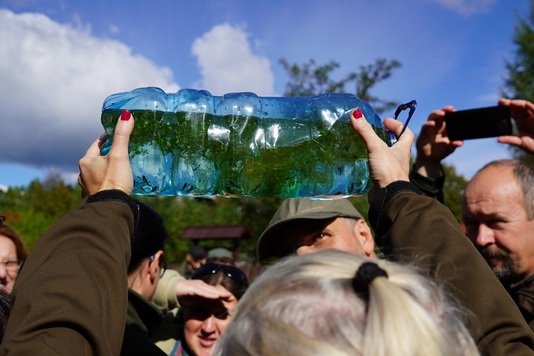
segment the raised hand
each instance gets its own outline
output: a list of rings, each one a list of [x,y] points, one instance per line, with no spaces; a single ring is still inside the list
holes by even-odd
[[[518,132],[518,136],[500,136],[498,139],[499,142],[513,145],[518,147],[531,154],[534,154],[534,104],[525,100],[512,100],[501,98],[499,101],[499,105],[509,106],[512,118],[513,118],[516,124]]]
[[[395,181],[401,180],[405,181],[409,181],[410,158],[410,150],[415,138],[413,132],[407,128],[397,142],[391,148],[379,138],[371,126],[364,117],[360,110],[356,108],[351,115],[351,122],[354,129],[364,142],[368,151],[369,165],[371,172],[371,178],[374,184],[373,188],[369,194],[369,201],[372,201],[376,190],[384,187]],[[386,118],[384,121],[384,127],[392,132],[398,137],[404,126],[402,123],[392,118]]]
[[[422,127],[419,135],[416,141],[416,158],[414,162],[414,169],[421,175],[427,177],[436,178],[441,175],[441,161],[456,150],[459,147],[463,145],[463,141],[450,141],[447,135],[445,119],[445,113],[454,111],[453,106],[446,106],[440,110],[436,110],[431,113]]]
[[[175,289],[177,298],[181,304],[186,305],[200,297],[201,298],[210,299],[214,300],[219,299],[227,301],[231,301],[234,297],[231,292],[228,291],[223,288],[217,288],[206,283],[202,280],[188,279],[190,280],[182,280],[178,282]]]
[[[134,127],[134,119],[130,112],[125,110],[118,121],[115,129],[113,145],[106,156],[100,156],[100,147],[102,143],[101,139],[96,140],[89,148],[84,156],[80,159],[79,164],[80,174],[78,178],[78,182],[82,189],[82,197],[94,194],[102,190],[115,189],[121,190],[130,195],[133,188],[133,177],[128,154],[128,146],[130,135]]]

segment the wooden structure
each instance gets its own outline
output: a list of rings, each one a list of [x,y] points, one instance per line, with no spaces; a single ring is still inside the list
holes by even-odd
[[[190,226],[185,229],[181,237],[184,240],[189,240],[193,242],[193,244],[199,244],[200,241],[207,240],[228,240],[232,241],[234,251],[238,250],[239,241],[243,239],[252,239],[252,236],[247,225],[217,225],[213,226]]]

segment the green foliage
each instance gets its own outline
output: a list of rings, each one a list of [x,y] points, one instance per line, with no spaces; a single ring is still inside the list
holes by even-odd
[[[345,92],[345,87],[350,83],[354,83],[355,95],[359,98],[370,103],[378,114],[398,106],[397,102],[384,100],[372,95],[369,91],[378,83],[391,77],[393,71],[401,66],[401,63],[396,60],[388,60],[381,58],[376,59],[374,63],[359,67],[359,72],[350,72],[339,80],[332,79],[335,70],[339,68],[339,63],[332,61],[320,66],[312,59],[305,63],[301,64],[290,64],[286,59],[282,58],[278,61],[286,71],[290,80],[286,85],[284,96],[314,96],[326,93]]]
[[[443,192],[445,205],[450,209],[458,221],[461,222],[462,220],[461,205],[463,192],[468,182],[463,176],[457,174],[454,167],[443,163],[446,178],[445,180]]]
[[[517,99],[523,99],[534,103],[534,8],[534,1],[531,1],[531,12],[528,19],[524,19],[518,16],[519,21],[515,28],[514,38],[513,41],[516,47],[514,57],[511,61],[506,61],[507,77],[505,80],[505,86],[501,94],[505,97]],[[509,146],[516,158],[523,159],[534,165],[534,156],[527,154],[514,146]]]
[[[53,223],[68,211],[72,209],[81,202],[81,192],[80,188],[67,185],[63,182],[57,173],[51,173],[42,183],[36,180],[30,183],[27,188],[11,188],[4,192],[0,192],[0,214],[7,216],[6,223],[17,231],[23,239],[29,250],[31,250],[38,239]]]

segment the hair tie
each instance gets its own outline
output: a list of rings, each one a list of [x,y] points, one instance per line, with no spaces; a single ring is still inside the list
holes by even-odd
[[[377,277],[383,277],[388,278],[387,272],[381,268],[374,262],[366,262],[361,264],[356,273],[352,281],[352,286],[356,292],[367,296],[370,283]]]

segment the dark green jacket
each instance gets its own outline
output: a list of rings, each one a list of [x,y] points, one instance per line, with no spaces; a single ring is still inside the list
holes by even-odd
[[[453,296],[473,315],[468,326],[482,354],[493,355],[534,355],[534,334],[528,326],[516,305],[472,243],[460,229],[458,222],[447,207],[432,198],[422,195],[413,184],[406,182],[396,182],[381,190],[371,205],[369,213],[370,223],[374,230],[377,244],[388,259],[418,264],[440,283],[444,283]]]
[[[137,355],[141,356],[158,355],[162,356],[166,355],[150,338],[151,334],[163,322],[163,315],[158,307],[131,289],[128,292],[128,307],[126,324],[121,354],[125,356],[132,356]]]
[[[133,232],[135,216],[135,206],[127,195],[116,190],[94,195],[100,197],[82,205],[59,220],[42,236],[33,249],[20,272],[12,293],[13,299],[12,309],[0,350],[0,354],[21,355],[118,355],[120,351],[126,318],[127,302],[127,268],[130,258],[130,237]]]
[[[521,281],[510,286],[505,286],[508,292],[519,308],[523,316],[531,329],[534,333],[534,274]],[[423,194],[436,199],[444,204],[443,191],[445,176],[443,175],[437,179],[433,179],[422,176],[413,171],[410,174],[410,179],[412,183],[422,190]]]

